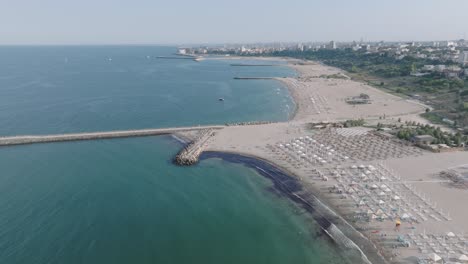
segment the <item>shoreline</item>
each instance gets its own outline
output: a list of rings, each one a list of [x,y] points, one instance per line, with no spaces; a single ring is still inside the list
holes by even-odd
[[[224,161],[239,164],[254,170],[263,177],[269,179],[273,184],[275,189],[282,195],[289,200],[307,211],[308,214],[313,218],[315,222],[322,230],[335,244],[343,252],[339,254],[344,258],[356,258],[349,263],[364,263],[368,264],[373,263],[386,263],[385,259],[380,255],[376,249],[374,244],[335,211],[314,192],[311,197],[305,198],[296,193],[306,190],[306,188],[299,179],[299,177],[289,170],[261,157],[238,152],[205,151],[200,157],[200,161],[208,159],[220,159]],[[360,243],[359,247],[356,243]]]

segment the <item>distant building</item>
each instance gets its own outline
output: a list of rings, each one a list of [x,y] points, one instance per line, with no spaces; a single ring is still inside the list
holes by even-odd
[[[435,67],[434,65],[424,65],[422,69],[424,71],[434,71]]]
[[[459,58],[459,60],[458,60],[460,64],[462,64],[464,66],[468,65],[468,51],[463,51],[465,52],[460,53]]]
[[[425,145],[430,145],[433,141],[434,143],[435,138],[430,135],[416,135],[411,138],[411,142],[416,143],[414,144]]]
[[[439,72],[443,72],[446,68],[446,66],[444,65],[436,65],[434,68],[435,71]]]
[[[328,49],[337,49],[337,46],[335,41],[331,41],[326,47]]]

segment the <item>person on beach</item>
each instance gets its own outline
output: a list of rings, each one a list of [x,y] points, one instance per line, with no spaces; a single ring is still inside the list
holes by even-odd
[[[400,230],[401,223],[400,219],[397,219],[395,226],[395,231],[399,232]]]

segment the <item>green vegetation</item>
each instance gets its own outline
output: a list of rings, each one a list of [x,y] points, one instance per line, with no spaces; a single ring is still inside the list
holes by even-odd
[[[464,136],[460,133],[452,134],[453,133],[444,132],[438,127],[427,125],[423,125],[409,122],[411,123],[406,123],[408,127],[400,129],[396,135],[397,137],[401,139],[410,141],[414,136],[419,135],[429,135],[434,137],[436,139],[431,143],[436,144],[445,144],[454,147],[458,147],[468,143],[468,137]]]
[[[365,123],[364,119],[360,119],[356,120],[348,120],[343,123],[344,127],[354,127],[363,126]]]

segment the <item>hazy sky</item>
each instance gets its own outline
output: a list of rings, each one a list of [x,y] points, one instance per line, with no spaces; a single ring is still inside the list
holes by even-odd
[[[212,0],[173,0],[169,1],[153,0],[0,0],[0,44],[168,44],[245,42],[358,40],[362,37],[366,40],[435,40],[467,38],[468,33],[468,0],[278,0],[238,0],[234,1]]]

